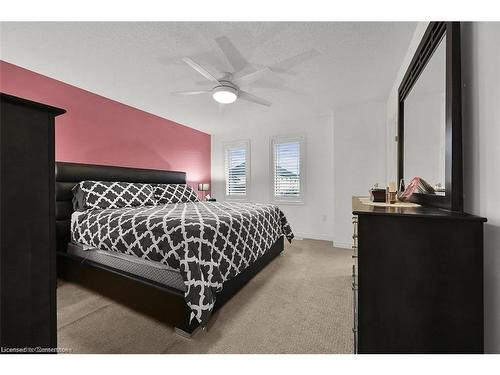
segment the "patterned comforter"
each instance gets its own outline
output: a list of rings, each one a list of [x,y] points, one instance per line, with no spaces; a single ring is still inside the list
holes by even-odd
[[[192,312],[190,319],[196,319],[202,326],[207,322],[215,303],[216,293],[222,289],[223,283],[239,274],[260,257],[283,235],[290,241],[294,236],[284,215],[277,206],[263,204],[216,202],[189,202],[174,204],[112,209],[92,209],[75,216],[71,224],[72,241],[103,250],[119,252],[162,263],[179,270],[186,286],[185,299]]]

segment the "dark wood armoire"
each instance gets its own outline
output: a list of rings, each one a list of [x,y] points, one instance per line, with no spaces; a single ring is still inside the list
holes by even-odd
[[[65,110],[57,108],[1,93],[0,114],[1,118],[0,129],[0,346],[3,352],[46,352],[45,348],[53,348],[57,347],[56,328],[56,307],[55,224],[54,168],[55,164],[54,133],[55,117],[64,113]]]

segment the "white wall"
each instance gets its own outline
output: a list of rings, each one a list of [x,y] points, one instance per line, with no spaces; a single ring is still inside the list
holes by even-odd
[[[351,248],[352,242],[352,213],[351,204],[353,195],[368,196],[369,189],[376,183],[385,186],[387,182],[385,161],[386,155],[386,100],[375,100],[368,102],[335,109],[334,146],[334,178],[335,182],[334,199],[334,246]]]
[[[368,195],[368,191],[375,183],[386,184],[386,99],[335,108],[335,114],[280,123],[256,125],[244,131],[212,135],[212,195],[220,201],[224,196],[224,166],[223,143],[236,140],[250,139],[251,171],[249,202],[271,202],[270,145],[270,137],[277,135],[306,133],[306,193],[304,205],[279,204],[289,220],[297,237],[330,240],[335,246],[350,248],[352,243],[351,202],[352,195]]]
[[[462,28],[462,64],[463,84],[464,178],[465,208],[467,212],[487,217],[488,221],[485,226],[484,243],[485,352],[500,353],[500,23],[463,23]]]
[[[224,200],[224,165],[223,142],[245,139],[250,139],[251,172],[249,201],[259,203],[271,202],[270,143],[270,138],[277,135],[298,134],[306,134],[306,192],[304,204],[278,204],[289,220],[296,237],[330,240],[330,242],[333,238],[333,115],[325,115],[280,123],[266,124],[256,124],[243,131],[212,135],[212,195],[219,200]]]

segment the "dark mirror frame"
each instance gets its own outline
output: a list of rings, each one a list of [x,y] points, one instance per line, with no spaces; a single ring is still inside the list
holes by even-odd
[[[423,205],[442,208],[453,211],[463,212],[463,178],[462,155],[462,117],[460,27],[460,22],[430,22],[428,27],[420,43],[398,90],[398,182],[404,177],[404,102],[416,82],[444,36],[446,34],[446,95],[445,104],[446,108],[445,137],[445,195],[426,194],[414,193],[410,200]]]

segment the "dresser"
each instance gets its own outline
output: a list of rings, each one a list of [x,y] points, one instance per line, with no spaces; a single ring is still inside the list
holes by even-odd
[[[55,116],[65,113],[64,110],[1,93],[0,109],[0,244],[0,346],[3,352],[16,351],[33,352],[34,348],[56,348],[56,292],[55,247],[54,142],[54,126]]]
[[[485,218],[428,207],[406,208],[376,207],[365,204],[356,196],[352,200],[353,224],[353,255],[352,278],[354,320],[353,324],[354,352],[362,353],[483,353],[483,226]]]

